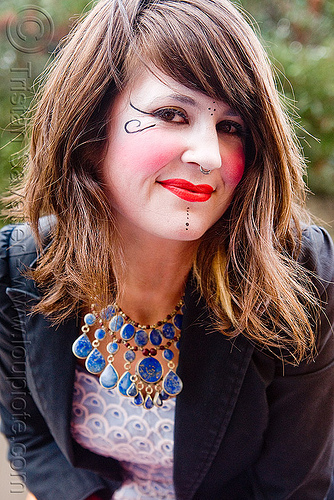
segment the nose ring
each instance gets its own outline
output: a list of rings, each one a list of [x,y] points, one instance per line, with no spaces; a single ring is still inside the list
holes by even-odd
[[[205,169],[201,166],[200,165],[200,170],[202,174],[207,175],[209,175],[211,171],[210,169]]]

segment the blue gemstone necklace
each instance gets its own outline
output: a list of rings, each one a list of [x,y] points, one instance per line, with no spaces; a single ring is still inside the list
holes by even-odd
[[[72,349],[75,356],[81,359],[86,359],[85,366],[88,371],[93,374],[99,374],[99,381],[102,386],[109,390],[117,388],[121,395],[132,398],[135,405],[149,409],[162,406],[164,400],[177,395],[181,392],[183,386],[180,378],[175,371],[174,351],[178,350],[182,324],[184,303],[182,298],[173,311],[164,320],[152,325],[142,325],[131,320],[121,309],[117,304],[110,305],[99,313],[94,305],[91,306],[91,312],[85,315],[81,334],[73,344]],[[123,350],[124,371],[120,376],[114,366],[115,357]],[[100,343],[107,337],[107,343],[105,356],[99,351]],[[93,343],[90,341],[87,335],[91,327],[95,327]],[[156,356],[160,350],[162,354],[162,363]],[[163,364],[167,368],[166,373]]]

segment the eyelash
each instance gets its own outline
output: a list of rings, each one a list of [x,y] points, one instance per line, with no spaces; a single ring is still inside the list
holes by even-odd
[[[183,124],[188,124],[189,122],[188,118],[187,118],[186,114],[179,109],[175,108],[162,108],[152,113],[152,116],[157,117],[161,119],[166,122],[171,122]],[[168,119],[166,116],[167,113],[171,113],[174,117],[172,119]],[[174,121],[175,116],[182,118],[182,121]]]
[[[246,132],[243,126],[239,123],[232,120],[225,120],[217,124],[217,130],[221,132],[226,133],[230,135],[245,136]],[[230,131],[223,130],[224,127],[234,128],[236,130],[234,131],[228,130]]]
[[[162,108],[157,110],[152,113],[152,116],[159,118],[164,121],[168,123],[183,124],[188,124],[189,121],[186,115],[181,109],[175,108],[170,107],[168,108]],[[246,130],[245,132],[244,126],[239,123],[232,120],[225,120],[218,123],[217,126],[217,131],[230,135],[234,135],[242,137],[246,135]],[[236,129],[234,131],[228,130],[228,131],[223,129],[227,127]],[[176,121],[174,120],[176,116],[183,119],[181,121]],[[166,113],[171,113],[172,117],[167,118]]]

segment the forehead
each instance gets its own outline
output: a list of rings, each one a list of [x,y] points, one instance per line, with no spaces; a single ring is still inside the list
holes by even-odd
[[[156,68],[151,69],[141,68],[132,77],[130,82],[120,94],[116,97],[115,104],[127,104],[130,100],[133,104],[144,105],[153,105],[173,104],[186,105],[201,108],[213,108],[220,109],[224,111],[228,110],[231,115],[238,116],[238,113],[231,109],[229,105],[224,101],[211,97],[200,91],[192,89],[175,80],[170,76],[163,73]]]

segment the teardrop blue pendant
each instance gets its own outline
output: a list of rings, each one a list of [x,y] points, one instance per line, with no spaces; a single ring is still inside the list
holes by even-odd
[[[149,409],[153,408],[154,404],[151,396],[149,395],[147,395],[144,402],[144,407],[145,409]]]
[[[101,374],[99,378],[99,381],[102,386],[107,389],[112,389],[116,387],[119,378],[116,369],[110,364],[108,364]]]
[[[128,396],[127,392],[130,387],[132,384],[131,376],[129,372],[127,370],[121,377],[118,382],[118,389],[120,393],[124,396]]]
[[[179,376],[172,370],[170,370],[166,375],[163,380],[163,389],[167,394],[171,396],[175,396],[179,394],[182,390],[183,386],[182,382]]]
[[[97,374],[101,372],[105,367],[106,363],[104,358],[97,348],[94,348],[90,354],[88,356],[85,363],[86,368],[90,373]]]
[[[86,358],[90,353],[93,349],[92,345],[86,333],[84,333],[78,337],[75,341],[72,346],[72,350],[75,356],[82,359]]]
[[[133,402],[136,406],[140,406],[143,405],[144,401],[143,395],[142,394],[140,390],[137,395],[134,397]]]
[[[159,407],[163,406],[163,399],[162,399],[160,394],[157,391],[153,399],[153,402],[155,406]]]
[[[138,393],[138,391],[137,387],[135,383],[132,383],[126,392],[127,392],[127,396],[136,397]]]

